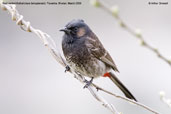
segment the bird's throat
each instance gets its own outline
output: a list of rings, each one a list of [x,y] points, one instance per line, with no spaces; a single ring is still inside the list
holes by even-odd
[[[77,39],[75,38],[74,37],[70,35],[66,35],[66,38],[65,39],[67,44],[71,44],[75,42],[74,41]]]

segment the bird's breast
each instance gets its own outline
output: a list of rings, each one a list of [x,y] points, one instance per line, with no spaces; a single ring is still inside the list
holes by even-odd
[[[68,64],[74,71],[78,72],[82,75],[90,77],[96,77],[101,76],[108,71],[108,68],[105,63],[95,57],[91,53],[88,49],[85,44],[85,42],[75,42],[70,44],[64,43],[62,43],[62,46],[65,58],[66,58]]]
[[[81,64],[86,64],[91,57],[91,55],[84,44],[70,44],[66,46],[65,46],[64,50],[63,48],[64,54],[68,62],[71,62],[77,64],[79,66],[83,65]]]

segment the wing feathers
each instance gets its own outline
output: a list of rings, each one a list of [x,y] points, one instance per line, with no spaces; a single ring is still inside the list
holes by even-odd
[[[114,62],[108,53],[107,54],[107,55],[100,58],[102,61],[111,66],[113,70],[119,72],[119,71],[116,66]],[[108,57],[107,58],[107,56],[108,56]],[[109,58],[109,59],[108,60],[108,58]]]
[[[93,55],[98,59],[102,61],[108,65],[115,71],[119,72],[119,71],[116,66],[113,60],[109,54],[105,49],[102,44],[94,33],[93,33],[89,36],[91,37],[87,37],[87,41],[88,41],[86,44],[87,47],[90,51],[92,55]]]

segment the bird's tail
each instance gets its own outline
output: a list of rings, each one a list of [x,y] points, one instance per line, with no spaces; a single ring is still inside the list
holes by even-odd
[[[126,97],[134,100],[137,101],[136,99],[131,93],[122,83],[116,76],[114,76],[116,75],[111,72],[109,72],[110,76],[109,77],[117,86],[124,94]]]

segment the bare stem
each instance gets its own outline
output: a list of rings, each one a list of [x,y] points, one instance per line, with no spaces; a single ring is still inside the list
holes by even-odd
[[[93,83],[94,88],[95,86],[97,90],[100,90],[111,95],[121,99],[132,103],[145,109],[146,109],[151,112],[155,114],[159,114],[159,112],[155,111],[149,107],[141,103],[135,101],[131,99],[129,99],[123,96],[115,94],[104,89],[94,84]]]
[[[119,24],[120,26],[121,27],[129,33],[133,35],[133,37],[134,35],[136,39],[140,40],[141,44],[141,46],[143,46],[150,50],[157,55],[160,59],[164,61],[171,67],[171,60],[168,59],[159,52],[158,49],[153,47],[148,43],[144,40],[144,38],[141,33],[136,31],[137,30],[134,30],[130,27],[129,27],[127,23],[124,22],[121,18],[118,13],[118,9],[115,9],[113,10],[106,4],[100,0],[91,0],[89,1],[94,1],[92,5],[99,8],[103,9],[105,11],[110,15],[112,15],[112,17],[114,17]]]

